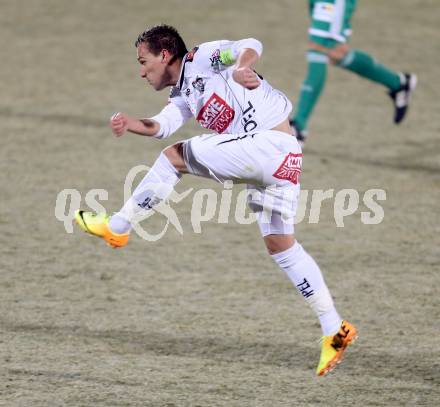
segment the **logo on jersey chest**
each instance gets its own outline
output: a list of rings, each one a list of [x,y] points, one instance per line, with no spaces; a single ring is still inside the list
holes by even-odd
[[[213,130],[218,133],[223,133],[234,119],[235,113],[233,109],[220,97],[214,92],[211,97],[207,101],[199,112],[196,119],[202,127],[207,128]]]
[[[197,90],[199,93],[203,93],[205,90],[205,82],[203,79],[203,78],[197,76],[195,80],[192,83],[193,88]]]
[[[299,177],[301,173],[302,161],[302,154],[289,153],[285,158],[283,162],[273,175],[273,177],[280,179],[289,181],[296,185],[299,181]]]
[[[313,14],[313,19],[329,23],[332,23],[335,17],[334,16],[335,8],[333,4],[331,4],[324,2],[317,2],[314,7]]]
[[[220,49],[216,49],[212,54],[210,58],[212,70],[213,68],[214,72],[218,72],[217,73],[219,72],[223,69],[224,65],[221,59],[221,54]]]

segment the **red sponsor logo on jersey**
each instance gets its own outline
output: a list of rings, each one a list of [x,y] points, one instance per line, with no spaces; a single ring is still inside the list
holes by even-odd
[[[202,127],[207,128],[213,130],[218,133],[223,133],[228,127],[233,120],[235,113],[233,109],[221,98],[214,92],[212,95],[199,112],[196,119],[201,125]]]
[[[273,175],[276,178],[289,181],[296,185],[299,181],[299,177],[301,173],[302,161],[302,154],[289,153],[284,160],[280,166]]]

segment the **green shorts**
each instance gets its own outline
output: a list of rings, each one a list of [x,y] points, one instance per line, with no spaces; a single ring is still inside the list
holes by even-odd
[[[309,40],[327,48],[332,48],[339,44],[347,42],[351,34],[351,18],[356,7],[357,0],[309,0],[310,13],[311,17],[311,24],[309,28]]]

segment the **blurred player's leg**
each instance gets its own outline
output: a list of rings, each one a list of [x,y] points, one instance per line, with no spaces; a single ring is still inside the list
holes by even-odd
[[[400,123],[404,118],[409,104],[411,93],[415,89],[417,82],[416,74],[404,74],[395,72],[380,64],[372,57],[368,54],[359,50],[349,50],[346,54],[338,63],[340,67],[346,69],[374,82],[381,84],[388,88],[388,92],[393,100],[395,109],[394,120],[396,124]]]
[[[395,91],[400,88],[401,83],[399,74],[378,63],[375,59],[368,54],[359,50],[353,49],[348,51],[344,58],[340,61],[339,66],[355,73],[365,78],[385,86],[391,91]]]
[[[327,67],[329,59],[327,51],[346,41],[351,32],[350,20],[356,4],[356,0],[326,0],[318,1],[310,0],[309,5],[311,21],[308,31],[311,48],[307,54],[308,67],[307,76],[302,85],[297,107],[296,112],[290,123],[300,142],[304,143],[308,120],[318,100],[326,80]]]
[[[296,113],[291,123],[297,133],[297,139],[303,143],[305,139],[308,120],[317,102],[325,84],[327,73],[328,57],[322,53],[315,51],[309,51],[307,54],[308,67],[307,76],[302,85],[298,103],[296,110]]]
[[[351,35],[351,19],[356,7],[356,0],[328,0],[316,1],[310,0],[311,23],[309,29],[310,51],[308,55],[308,72],[307,77],[303,84],[295,116],[291,121],[291,125],[299,141],[303,142],[308,119],[313,110],[325,81],[325,66],[320,66],[313,62],[318,58],[313,52],[329,58],[331,62],[342,68],[386,87],[394,103],[394,121],[397,125],[403,120],[406,114],[411,94],[418,80],[414,74],[402,74],[394,71],[379,63],[371,56],[365,52],[356,49],[350,50],[347,44]]]

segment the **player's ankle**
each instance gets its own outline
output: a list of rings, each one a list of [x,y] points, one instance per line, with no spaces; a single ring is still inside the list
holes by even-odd
[[[132,227],[130,222],[125,219],[117,214],[114,214],[110,219],[109,224],[109,228],[112,233],[117,234],[125,234],[130,232]]]

